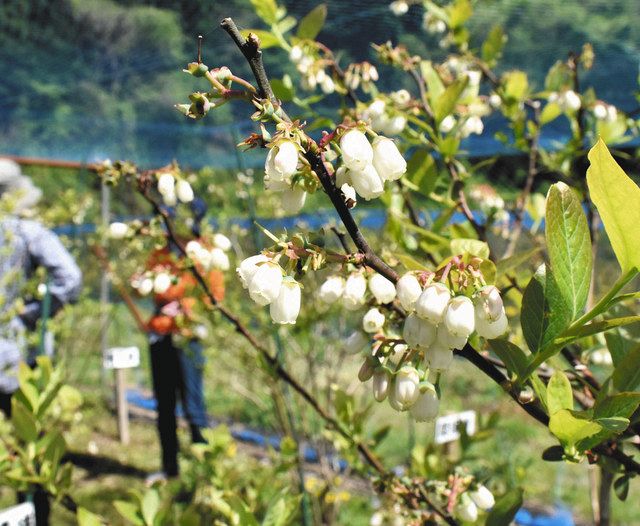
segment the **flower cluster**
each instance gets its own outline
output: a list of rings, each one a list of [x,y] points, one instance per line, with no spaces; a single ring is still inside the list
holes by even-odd
[[[315,50],[299,45],[292,46],[289,56],[290,60],[295,64],[298,71],[302,76],[301,86],[308,91],[313,91],[318,85],[325,94],[330,94],[334,92],[336,87],[332,74],[325,71],[327,61],[320,59],[317,55]]]
[[[562,111],[572,113],[578,111],[582,104],[580,96],[574,91],[569,89],[561,92],[551,92],[548,97],[548,101],[551,103],[556,103],[560,107]]]
[[[384,192],[384,182],[398,179],[406,172],[407,164],[394,142],[389,138],[382,136],[377,136],[371,144],[365,134],[356,128],[347,130],[341,137],[339,145],[342,155],[343,164],[336,172],[336,185],[341,188],[348,184],[347,190],[352,189],[359,195],[367,200],[378,197]]]
[[[188,257],[197,265],[205,270],[215,269],[225,271],[230,268],[230,264],[229,259],[226,253],[231,247],[231,241],[224,235],[220,233],[216,233],[213,237],[213,247],[209,248],[200,241],[196,240],[192,240],[187,243],[185,247],[185,251]]]
[[[298,172],[299,154],[299,145],[294,141],[287,138],[282,138],[271,143],[268,155],[265,161],[265,175],[264,180],[265,188],[281,194],[281,205],[285,212],[289,214],[295,214],[301,210],[305,203],[307,194],[305,190],[299,186],[293,186],[293,176]]]
[[[383,99],[375,99],[362,113],[362,118],[371,122],[371,127],[374,131],[388,135],[399,135],[405,129],[407,122],[407,118],[401,114],[393,111]],[[407,105],[411,100],[411,96],[407,90],[400,90],[391,94],[392,99],[396,105],[402,107]]]
[[[175,277],[167,270],[163,269],[159,269],[156,271],[147,271],[141,274],[136,275],[132,277],[130,283],[133,289],[135,289],[140,296],[147,296],[152,292],[156,294],[164,294],[171,286],[175,281]]]
[[[456,515],[462,520],[466,522],[475,522],[478,520],[479,510],[486,511],[490,510],[495,504],[495,499],[491,491],[485,486],[481,484],[477,484],[474,488],[461,494],[458,499],[458,503],[455,509]]]
[[[188,203],[194,200],[194,192],[189,182],[183,178],[178,178],[177,181],[173,173],[166,172],[157,173],[157,189],[163,199],[164,204],[168,206],[175,206],[177,202]]]
[[[360,85],[365,92],[371,92],[373,85],[373,83],[379,80],[379,75],[376,67],[368,62],[363,62],[361,63],[352,63],[347,68],[344,75],[344,81],[347,87],[352,90],[356,90]]]
[[[617,120],[618,116],[617,108],[615,106],[604,103],[604,102],[599,101],[592,107],[593,114],[596,119],[607,122],[614,122]]]
[[[244,288],[248,289],[251,299],[260,306],[270,305],[270,314],[274,323],[283,324],[295,324],[300,310],[301,296],[301,285],[291,276],[285,276],[277,260],[262,254],[258,254],[242,261],[236,271]]]

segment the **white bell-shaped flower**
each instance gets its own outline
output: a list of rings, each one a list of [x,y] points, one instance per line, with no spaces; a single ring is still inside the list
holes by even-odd
[[[560,96],[559,103],[562,109],[566,111],[572,111],[574,112],[581,108],[581,99],[579,95],[575,91],[571,90],[567,90]]]
[[[388,394],[391,382],[391,378],[388,370],[384,367],[380,367],[374,372],[372,385],[374,397],[376,401],[380,402],[384,401]]]
[[[270,149],[265,162],[265,172],[268,177],[275,181],[281,181],[289,178],[296,173],[298,161],[298,149],[295,143],[290,140],[286,139],[280,141]]]
[[[468,338],[474,330],[475,326],[475,311],[473,303],[470,298],[463,296],[456,296],[449,301],[444,320],[446,326],[449,332],[454,336]]]
[[[401,16],[407,13],[409,9],[408,3],[404,0],[395,0],[388,5],[390,9],[395,16]]]
[[[426,422],[433,421],[437,416],[439,408],[439,400],[435,388],[431,387],[421,392],[416,401],[409,409],[410,413],[416,422]]]
[[[296,45],[291,48],[291,50],[289,54],[289,58],[292,62],[297,63],[302,59],[304,54],[302,49],[301,47]]]
[[[344,348],[348,354],[356,354],[360,352],[370,340],[369,337],[360,331],[355,331],[347,337],[344,341]]]
[[[413,366],[404,366],[395,374],[392,396],[396,404],[404,411],[410,408],[416,401],[420,394],[419,385],[420,380],[418,371]]]
[[[210,260],[209,265],[214,268],[220,270],[225,271],[230,268],[230,262],[228,257],[226,253],[219,247],[215,247],[209,252],[210,256]]]
[[[395,115],[388,120],[382,131],[387,135],[391,136],[398,135],[405,129],[407,122],[406,116],[400,115]]]
[[[279,293],[277,297],[270,305],[270,314],[274,323],[283,324],[295,324],[300,311],[301,297],[301,291],[300,284],[291,277],[288,277],[282,280]]]
[[[335,87],[335,83],[333,79],[330,75],[326,75],[320,84],[320,86],[322,90],[322,92],[328,95],[334,93],[336,88]]]
[[[154,287],[154,280],[148,277],[141,280],[137,288],[137,292],[142,296],[146,296],[151,293]]]
[[[485,511],[490,510],[495,504],[495,500],[494,496],[490,490],[480,483],[474,491],[470,491],[469,494],[470,497],[477,507]]]
[[[461,130],[461,134],[463,137],[467,137],[472,134],[481,135],[484,129],[484,125],[482,119],[476,115],[472,115],[466,119],[462,126]]]
[[[435,340],[436,336],[436,327],[428,321],[418,317],[415,313],[411,313],[405,320],[403,328],[403,338],[410,347],[416,349],[425,349],[431,345]]]
[[[158,294],[162,294],[166,292],[170,287],[172,283],[172,279],[171,275],[165,272],[159,272],[155,277],[153,283],[153,289],[154,293]]]
[[[422,288],[416,276],[412,273],[405,273],[398,281],[396,285],[397,296],[400,303],[405,311],[410,312],[414,311],[416,302],[422,292]]]
[[[478,509],[476,505],[466,493],[463,493],[460,498],[460,500],[456,508],[456,512],[459,518],[464,521],[471,522],[476,522],[478,518]]]
[[[499,318],[504,310],[503,302],[499,290],[493,284],[482,288],[475,294],[474,299],[476,318],[481,318],[489,322],[493,322]]]
[[[158,178],[157,188],[159,193],[163,196],[168,193],[174,193],[175,189],[175,177],[171,174],[166,172],[159,175]]]
[[[388,363],[391,365],[397,366],[405,354],[405,353],[409,348],[408,344],[396,343],[392,348],[390,353],[388,356]]]
[[[459,336],[455,335],[448,330],[446,324],[442,323],[437,327],[436,343],[438,346],[449,349],[462,349],[465,345],[467,343],[468,337],[464,336]]]
[[[353,187],[358,194],[366,200],[370,200],[379,197],[384,191],[384,182],[372,164],[369,164],[364,166],[362,170],[351,169],[349,173],[351,178]]]
[[[269,258],[262,254],[258,254],[245,259],[240,264],[236,269],[237,274],[241,281],[243,288],[247,288],[251,280],[259,267],[258,265],[269,261]]]
[[[345,198],[345,202],[349,208],[354,208],[357,202],[357,198],[355,188],[349,184],[345,183],[340,188]]]
[[[228,237],[220,233],[216,233],[213,237],[213,244],[217,247],[226,252],[232,248],[232,244]]]
[[[114,222],[109,225],[108,236],[112,239],[116,240],[120,240],[126,237],[129,232],[129,227],[126,223],[118,222]]]
[[[281,193],[281,205],[285,213],[291,215],[297,214],[303,207],[308,193],[303,189],[297,186],[293,188],[288,188]]]
[[[335,173],[335,182],[337,187],[341,187],[345,184],[351,184],[352,182],[349,169],[345,166],[340,166]]]
[[[177,203],[177,196],[175,190],[176,189],[172,189],[162,194],[163,201],[165,205],[171,207],[176,205]]]
[[[487,339],[494,339],[503,335],[508,329],[508,320],[503,308],[500,315],[495,321],[487,321],[485,317],[479,317],[476,309],[475,328],[478,335]]]
[[[195,260],[197,254],[203,248],[200,242],[196,240],[190,240],[185,246],[185,251],[188,257]]]
[[[394,141],[386,137],[379,136],[374,139],[372,147],[374,152],[373,164],[380,177],[384,180],[389,180],[391,181],[399,179],[406,171],[407,165],[406,161],[398,149]]]
[[[345,289],[345,280],[340,276],[330,276],[320,287],[318,295],[320,300],[325,303],[331,304],[338,300],[342,295]]]
[[[268,261],[258,266],[257,270],[251,279],[248,285],[249,294],[253,301],[262,306],[268,305],[279,296],[283,277],[281,268],[276,262]]]
[[[451,115],[447,115],[440,123],[439,127],[438,127],[440,132],[443,133],[449,133],[454,127],[456,123],[456,122],[455,118]]]
[[[425,356],[431,370],[436,371],[444,371],[449,368],[453,360],[453,351],[450,349],[436,344],[428,348],[425,352]]]
[[[379,304],[386,304],[392,302],[396,296],[396,289],[394,284],[389,280],[380,274],[376,273],[370,277],[368,285],[369,285],[369,289]]]
[[[346,308],[350,310],[355,310],[361,306],[364,302],[364,298],[367,284],[366,279],[361,273],[353,273],[347,278],[343,294],[343,301]]]
[[[426,286],[416,302],[416,312],[418,316],[435,324],[438,324],[444,320],[444,316],[451,297],[451,293],[446,285],[440,282],[436,282]]]
[[[594,116],[597,120],[603,120],[607,119],[608,114],[606,105],[602,103],[596,103],[593,108],[593,112]]]
[[[344,134],[340,140],[340,146],[344,163],[348,169],[362,171],[368,165],[370,165],[373,159],[373,149],[365,134],[356,129],[351,129]]]
[[[189,182],[184,179],[181,179],[176,182],[175,190],[177,198],[183,203],[188,203],[194,200],[194,192]]]
[[[368,333],[375,333],[380,331],[384,325],[385,321],[385,315],[376,308],[371,308],[364,316],[362,322],[362,326],[364,331]]]

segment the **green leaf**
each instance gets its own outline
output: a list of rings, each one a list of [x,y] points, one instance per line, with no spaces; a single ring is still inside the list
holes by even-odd
[[[271,80],[271,84],[275,97],[283,102],[287,102],[293,100],[295,93],[295,89],[292,82],[291,78],[286,74],[282,79],[275,79]]]
[[[540,118],[540,124],[543,125],[548,123],[554,120],[564,113],[561,108],[557,103],[553,102],[545,105],[541,113]]]
[[[272,25],[276,23],[278,19],[278,12],[277,5],[275,0],[250,0],[256,14],[260,18],[268,25]]]
[[[616,367],[612,375],[613,385],[619,391],[630,391],[637,390],[638,386],[640,386],[640,367],[637,365],[640,364],[640,346],[639,346],[627,353]]]
[[[92,513],[84,508],[79,507],[76,514],[78,523],[78,526],[102,526],[104,522],[98,515]]]
[[[571,385],[566,375],[562,371],[556,370],[552,376],[547,386],[547,406],[549,415],[552,415],[558,411],[564,409],[569,410],[573,409],[573,393]]]
[[[612,318],[589,323],[564,332],[559,339],[564,342],[600,333],[615,328],[640,322],[640,315],[636,315],[617,318]]]
[[[486,526],[509,526],[512,522],[517,512],[521,508],[523,501],[523,491],[521,488],[517,488],[508,492],[497,500],[494,506],[489,513],[486,520]]]
[[[38,436],[37,423],[34,417],[25,406],[14,398],[12,401],[12,414],[11,419],[17,435],[20,439],[26,442],[35,442]]]
[[[430,61],[422,61],[420,64],[421,73],[427,85],[427,93],[431,107],[435,106],[436,102],[445,91],[445,87],[440,76]]]
[[[326,4],[319,4],[300,21],[297,31],[297,37],[303,39],[315,39],[322,29],[326,19],[327,13],[327,8]]]
[[[630,422],[628,418],[620,417],[611,417],[607,418],[602,418],[594,419],[594,421],[601,425],[608,430],[613,431],[616,433],[620,433],[626,430],[629,426]]]
[[[276,46],[280,45],[280,41],[272,32],[264,30],[252,29],[244,29],[240,31],[242,37],[247,38],[251,32],[256,35],[260,42],[260,48],[265,49]]]
[[[455,239],[452,239],[450,243],[452,255],[463,255],[468,254],[473,256],[477,256],[483,259],[489,259],[489,247],[487,243],[476,239],[460,238]]]
[[[591,279],[592,261],[591,243],[587,221],[580,202],[575,193],[569,186],[561,182],[551,186],[547,197],[546,220],[546,242],[552,269],[556,282],[570,312],[571,320],[575,320],[585,307]]]
[[[447,10],[449,14],[449,24],[453,30],[460,27],[473,15],[473,9],[469,0],[457,0],[451,5],[449,5]]]
[[[144,522],[138,511],[138,507],[134,504],[130,502],[124,501],[115,501],[113,504],[116,509],[121,516],[136,526],[144,526]]]
[[[640,393],[625,392],[605,397],[598,401],[594,408],[594,418],[599,419],[617,417],[630,418],[636,410],[640,404]]]
[[[528,95],[529,89],[528,80],[526,72],[516,70],[508,72],[503,75],[504,90],[506,98],[513,101],[521,101]]]
[[[625,474],[614,481],[614,489],[615,493],[619,500],[625,501],[628,495],[629,489],[629,482],[630,476]]]
[[[452,113],[460,97],[467,86],[468,82],[468,77],[465,76],[464,79],[454,81],[454,82],[447,86],[444,92],[437,100],[435,104],[435,118],[437,125],[447,116]]]
[[[482,59],[492,67],[500,57],[505,43],[508,40],[501,26],[495,25],[490,31],[486,39],[482,45],[481,52]]]
[[[591,199],[597,208],[614,251],[622,270],[623,274],[633,269],[640,270],[640,244],[638,240],[637,229],[640,224],[640,189],[624,172],[611,155],[604,142],[600,139],[590,151],[588,157],[591,164],[587,172],[587,183],[589,188]]]
[[[523,351],[516,345],[504,339],[493,339],[488,342],[492,350],[503,362],[510,373],[514,374],[519,378],[523,377],[526,373],[528,362],[527,357]]]
[[[400,253],[394,254],[394,255],[402,264],[407,270],[417,270],[424,271],[429,269],[426,266],[418,261],[412,257],[408,255]]]
[[[552,272],[543,264],[538,269],[527,286],[523,294],[521,314],[521,324],[524,337],[532,353],[538,353],[566,328],[570,322],[568,310],[564,304],[564,299],[559,291]]]
[[[432,155],[427,151],[423,149],[417,149],[410,158],[407,164],[407,177],[410,182],[417,186],[423,195],[429,196],[434,189],[437,182],[439,173],[438,168]]]
[[[145,494],[142,500],[141,505],[141,509],[143,518],[147,526],[153,526],[154,518],[158,511],[160,503],[160,498],[157,490],[153,489],[149,489]]]
[[[497,272],[499,276],[503,276],[509,271],[517,268],[523,264],[530,262],[535,255],[540,252],[540,248],[534,248],[524,252],[518,253],[508,258],[500,260],[496,264]]]
[[[60,462],[66,450],[66,443],[62,435],[56,431],[51,431],[54,435],[48,444],[46,449],[44,452],[44,459],[49,461],[52,467],[52,471],[55,476]]]
[[[574,413],[566,409],[562,409],[550,415],[549,429],[559,440],[565,450],[570,452],[575,449],[577,443],[580,441],[596,435],[602,431],[602,426],[589,420],[574,415]]]

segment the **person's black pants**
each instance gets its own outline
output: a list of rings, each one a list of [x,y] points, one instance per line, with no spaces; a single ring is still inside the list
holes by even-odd
[[[168,477],[177,476],[178,472],[177,456],[179,447],[177,435],[177,422],[175,413],[178,395],[180,396],[185,414],[190,424],[191,433],[193,442],[205,442],[199,429],[206,426],[206,415],[204,411],[204,402],[201,398],[201,371],[200,375],[200,398],[190,391],[199,391],[193,388],[194,382],[192,377],[197,377],[197,370],[191,367],[192,358],[191,354],[184,355],[182,350],[174,346],[171,335],[161,336],[153,336],[150,345],[150,355],[154,395],[157,403],[157,425],[162,451],[162,462],[163,470]],[[185,359],[189,358],[190,362],[185,372]],[[188,373],[186,380],[189,388],[185,389],[185,373]]]

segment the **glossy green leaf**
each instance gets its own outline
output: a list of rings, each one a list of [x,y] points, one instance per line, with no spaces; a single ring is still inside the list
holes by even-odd
[[[640,393],[625,392],[605,397],[596,403],[593,413],[596,419],[619,417],[630,418],[636,410],[640,404]]]
[[[507,340],[501,339],[493,339],[488,342],[493,352],[500,358],[507,368],[510,373],[514,374],[519,378],[525,375],[528,362],[527,357],[523,351],[517,346]]]
[[[138,511],[138,507],[134,504],[130,502],[124,501],[115,501],[113,504],[116,509],[121,516],[131,523],[136,526],[144,526],[144,522]]]
[[[143,518],[145,522],[148,526],[152,526],[160,505],[160,498],[157,489],[150,489],[145,493],[141,503],[141,509]]]
[[[304,17],[299,23],[297,31],[297,37],[304,39],[315,39],[322,29],[326,20],[327,12],[327,8],[326,4],[319,4]]]
[[[427,151],[423,149],[417,149],[408,160],[407,167],[407,179],[416,186],[423,195],[428,196],[435,188],[438,178],[439,173],[438,168],[432,155]]]
[[[556,370],[552,376],[547,386],[547,406],[549,414],[551,415],[563,409],[569,410],[573,410],[573,393],[571,385],[566,375],[562,371]]]
[[[524,264],[530,262],[534,256],[540,252],[540,248],[534,248],[523,252],[515,254],[511,257],[500,260],[496,263],[497,272],[499,276],[504,276],[508,272],[519,267]]]
[[[437,99],[434,106],[436,123],[440,123],[444,118],[452,113],[468,83],[468,77],[465,76],[463,79],[455,81],[448,86],[446,88],[442,95]]]
[[[495,24],[490,31],[486,39],[482,44],[481,53],[482,59],[492,67],[500,57],[504,46],[507,40],[507,38],[501,26]]]
[[[597,208],[616,256],[624,274],[633,269],[640,269],[640,244],[638,240],[638,225],[640,225],[640,189],[624,172],[611,155],[604,142],[600,139],[589,153],[588,157],[591,164],[587,172],[587,183],[589,188],[591,199]]]
[[[587,438],[595,436],[603,430],[602,426],[587,419],[576,416],[570,411],[566,409],[562,409],[550,415],[549,429],[559,440],[565,449],[564,451],[574,449],[577,443]]]
[[[78,526],[102,526],[104,523],[102,519],[99,516],[92,513],[84,508],[79,507],[76,514]]]
[[[576,319],[582,312],[586,304],[591,279],[592,261],[591,243],[587,221],[580,202],[574,191],[564,183],[560,182],[551,186],[547,196],[546,219],[546,242],[552,270],[560,292],[565,299],[564,303],[569,309],[571,320]]]
[[[519,488],[510,491],[501,497],[497,499],[495,504],[489,513],[486,520],[486,526],[509,526],[512,522],[517,512],[521,508],[523,501],[523,490]]]
[[[626,354],[617,365],[612,375],[613,385],[619,391],[630,391],[637,390],[640,386],[640,345]]]
[[[250,0],[256,14],[260,18],[268,25],[272,25],[276,23],[278,18],[277,13],[277,5],[275,0]]]
[[[275,97],[281,101],[286,102],[293,100],[295,93],[295,89],[292,82],[291,78],[286,74],[282,79],[272,79],[271,84]]]
[[[251,32],[256,35],[260,42],[260,48],[265,49],[272,47],[277,46],[281,43],[274,34],[269,31],[256,29],[244,29],[240,31],[242,36],[245,38],[247,38]]]

